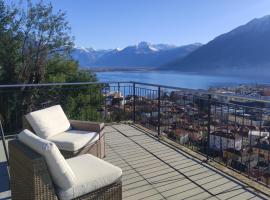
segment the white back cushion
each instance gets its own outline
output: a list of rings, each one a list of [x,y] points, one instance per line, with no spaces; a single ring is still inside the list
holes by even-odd
[[[32,112],[26,115],[26,118],[29,123],[34,130],[36,134],[42,138],[47,139],[48,137],[56,135],[56,134],[64,132],[70,129],[71,127],[70,123],[60,105],[56,105],[48,108]]]
[[[26,129],[25,128],[18,136],[19,141],[20,141],[38,153],[42,155],[45,159],[51,175],[54,183],[60,188],[63,189],[67,189],[72,187],[75,182],[75,176],[72,170],[58,149],[55,144],[47,140],[43,139]]]

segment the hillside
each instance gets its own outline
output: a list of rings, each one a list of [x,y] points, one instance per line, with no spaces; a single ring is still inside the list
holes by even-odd
[[[253,20],[244,25],[217,37],[208,43],[202,46],[185,57],[173,61],[163,65],[161,69],[168,70],[175,70],[185,72],[209,73],[216,74],[258,75],[269,75],[270,73],[270,16],[266,16],[261,18]]]

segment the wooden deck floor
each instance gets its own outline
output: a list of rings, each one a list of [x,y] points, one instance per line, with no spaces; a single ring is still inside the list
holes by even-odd
[[[160,142],[154,137],[150,136],[131,126],[122,124],[106,127],[107,155],[106,160],[111,163],[118,166],[123,169],[123,196],[125,200],[146,199],[144,200],[173,199],[179,200],[182,199],[197,200],[208,199],[206,200],[228,199],[233,200],[268,199],[268,197],[258,194],[250,188],[238,181],[214,169],[208,165],[199,161],[180,151],[177,151],[164,143]]]
[[[123,200],[137,200],[141,199],[150,200],[168,199],[187,200],[215,200],[220,199],[225,200],[241,200],[270,199],[270,198],[256,192],[251,188],[231,177],[227,176],[221,172],[214,169],[210,166],[190,156],[179,150],[175,150],[168,145],[132,126],[123,124],[117,124],[106,126],[105,130],[106,136],[106,156],[105,160],[123,169]],[[4,150],[0,144],[0,199],[4,200],[11,199],[8,185],[8,181],[4,157]]]

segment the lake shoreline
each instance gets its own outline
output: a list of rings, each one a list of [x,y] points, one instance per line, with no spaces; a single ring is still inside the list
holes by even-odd
[[[211,87],[227,87],[239,85],[244,84],[264,84],[269,85],[270,81],[269,79],[263,79],[261,78],[257,79],[253,78],[253,79],[245,77],[222,76],[212,75],[205,75],[192,73],[186,74],[188,73],[178,73],[171,71],[156,71],[115,71],[97,72],[96,74],[99,81],[110,81],[115,82],[128,81],[141,82],[155,84],[172,86],[193,89],[208,89]]]
[[[94,73],[99,72],[141,72],[144,71],[142,72],[161,71],[156,68],[150,68],[146,67],[136,68],[123,68],[119,67],[115,68],[101,67],[96,67],[92,68],[93,67],[89,68],[80,68],[83,70],[94,72]]]
[[[167,74],[168,73],[172,73],[182,75],[191,75],[208,76],[227,77],[233,77],[236,79],[257,79],[259,82],[260,80],[258,79],[264,80],[268,80],[269,78],[269,76],[265,75],[266,76],[260,75],[259,77],[253,74],[238,74],[232,73],[234,74],[222,73],[215,73],[207,72],[203,73],[199,72],[192,72],[176,70],[160,70],[160,68],[148,67],[136,67],[132,68],[125,67],[127,68],[117,67],[91,67],[87,68],[81,68],[81,70],[88,71],[90,71],[94,73],[104,73],[117,72],[122,73],[129,72],[131,73],[144,72],[154,73],[153,72],[159,73],[163,73]]]

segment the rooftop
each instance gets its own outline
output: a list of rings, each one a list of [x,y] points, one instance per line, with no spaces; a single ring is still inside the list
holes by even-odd
[[[144,199],[148,200],[157,199],[209,199],[213,200],[224,199],[239,199],[243,200],[248,199],[268,199],[269,197],[259,193],[243,183],[229,176],[207,164],[191,156],[183,151],[174,148],[168,144],[151,135],[146,133],[136,126],[124,124],[114,124],[105,127],[106,138],[106,156],[105,160],[123,169],[123,199],[128,200],[137,199]],[[1,149],[0,194],[0,199],[10,199],[10,192],[8,186],[8,180],[5,165],[3,151],[1,145]]]

